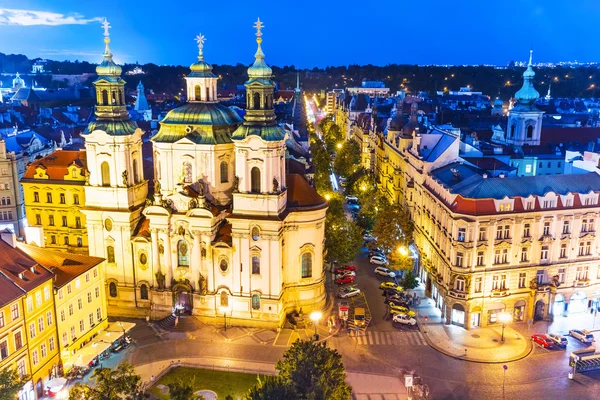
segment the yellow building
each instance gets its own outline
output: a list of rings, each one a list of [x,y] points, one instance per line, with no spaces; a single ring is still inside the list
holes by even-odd
[[[20,398],[29,400],[42,396],[46,381],[57,375],[59,359],[53,292],[52,288],[53,274],[20,249],[13,233],[9,231],[3,231],[0,243],[0,271],[2,278],[0,292],[9,301],[3,301],[4,327],[0,329],[10,329],[9,336],[0,338],[0,353],[7,352],[6,364],[14,364],[22,374],[31,376],[31,380],[22,391]],[[2,346],[6,342],[6,351]]]
[[[72,252],[87,253],[87,234],[85,216],[79,209],[85,204],[85,193],[83,188],[86,180],[86,151],[79,151],[57,150],[51,154],[30,164],[21,181],[23,187],[27,222],[27,237],[29,243],[33,242],[42,247],[46,247],[66,250]]]
[[[104,259],[95,257],[48,250],[35,246],[20,243],[16,246],[40,264],[51,270],[55,275],[54,283],[55,305],[60,352],[64,373],[73,367],[73,363],[83,361],[78,359],[80,352],[91,340],[108,326],[107,313],[107,302],[105,288],[105,274],[101,264]],[[86,348],[85,354],[89,353]]]

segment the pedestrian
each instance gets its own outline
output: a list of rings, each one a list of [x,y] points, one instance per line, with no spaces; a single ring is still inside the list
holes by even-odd
[[[155,381],[155,377],[153,374],[151,377],[151,382],[153,383]]]

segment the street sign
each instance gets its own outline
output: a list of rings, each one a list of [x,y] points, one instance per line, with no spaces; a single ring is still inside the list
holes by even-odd
[[[413,375],[405,375],[405,387],[407,388],[411,388],[413,385]]]

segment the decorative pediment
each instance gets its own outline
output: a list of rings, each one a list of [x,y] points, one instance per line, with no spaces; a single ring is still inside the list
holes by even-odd
[[[507,249],[511,248],[511,243],[507,241],[502,241],[494,246],[495,248],[500,249]]]
[[[45,166],[41,164],[35,169],[36,172],[34,176],[35,179],[49,179],[49,177],[47,174],[47,170]]]
[[[549,244],[553,243],[555,239],[552,237],[548,235],[547,235],[540,238],[540,242],[543,244]]]
[[[593,240],[595,237],[594,232],[587,232],[579,237],[581,238],[579,239],[588,239]]]

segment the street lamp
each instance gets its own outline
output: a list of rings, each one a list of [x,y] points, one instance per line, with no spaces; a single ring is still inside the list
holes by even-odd
[[[322,318],[322,313],[319,311],[313,311],[310,315],[310,319],[313,321],[315,330],[315,341],[318,340],[317,327],[318,324],[320,319]]]
[[[503,311],[499,313],[498,318],[499,320],[502,324],[502,330],[501,341],[504,342],[504,331],[506,324],[510,322],[511,320],[512,319],[510,314],[506,312]]]
[[[406,247],[402,246],[398,248],[398,252],[403,256],[407,256],[408,255],[408,251]]]
[[[227,312],[231,311],[230,310],[230,308],[226,306],[220,306],[220,311],[223,313],[224,317],[224,328],[225,332],[227,330],[226,317]]]
[[[325,199],[328,201],[330,201],[331,197],[331,195],[329,194],[325,194]]]
[[[337,143],[336,147],[339,149],[343,148],[342,147],[342,143],[340,142],[341,143]]]

